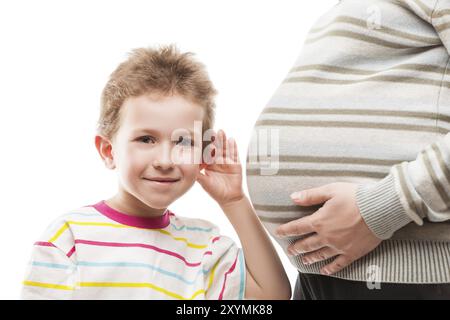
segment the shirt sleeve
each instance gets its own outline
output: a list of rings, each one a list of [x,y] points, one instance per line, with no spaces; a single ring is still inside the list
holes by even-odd
[[[64,222],[56,224],[57,229],[51,228],[34,244],[32,252],[23,283],[21,298],[28,300],[49,299],[53,300],[72,299],[76,285],[78,276],[75,259],[73,238],[71,236],[71,232],[66,232],[64,236],[60,236],[60,230],[64,230],[68,226]]]
[[[356,194],[356,201],[362,216],[370,229],[381,239],[388,239],[396,231],[412,221],[421,226],[425,218],[432,222],[442,222],[450,219],[450,132],[444,137],[422,150],[414,161],[401,163],[392,167],[388,176],[373,185],[359,185]]]
[[[208,271],[205,277],[205,299],[210,300],[240,300],[244,299],[245,283],[245,277],[246,271],[244,259],[243,250],[236,245],[230,238],[223,236],[216,236],[211,241],[211,253],[205,267]]]

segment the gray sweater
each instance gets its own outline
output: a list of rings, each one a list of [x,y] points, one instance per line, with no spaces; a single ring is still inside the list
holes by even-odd
[[[383,240],[379,247],[334,276],[345,279],[362,281],[373,280],[396,283],[450,283],[450,133],[450,69],[450,0],[343,0],[320,18],[310,31],[301,54],[259,117],[249,147],[247,158],[247,181],[251,199],[259,217],[272,235],[277,226],[314,212],[321,206],[301,207],[294,205],[289,195],[294,192],[335,182],[349,182],[357,184],[357,204],[364,219],[371,230]],[[303,265],[299,256],[291,258],[292,264],[302,273],[317,273],[328,261],[307,266]],[[298,238],[276,239],[284,249]]]

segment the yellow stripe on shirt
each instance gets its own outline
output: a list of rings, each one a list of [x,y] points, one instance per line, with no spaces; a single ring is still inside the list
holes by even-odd
[[[137,288],[142,287],[150,288],[174,298],[181,300],[191,300],[195,299],[198,295],[203,294],[210,288],[213,282],[216,268],[220,260],[216,262],[216,263],[212,269],[209,278],[208,286],[206,290],[202,289],[195,292],[190,298],[186,298],[178,294],[157,286],[150,283],[126,283],[104,282],[81,282],[77,283],[77,286],[82,287],[128,287]],[[71,291],[75,290],[75,287],[63,285],[47,283],[31,281],[23,281],[23,285],[29,286],[52,289],[59,290],[64,290]]]
[[[69,226],[67,222],[64,223],[64,224],[56,233],[48,242],[52,243],[52,242],[56,241],[63,232],[67,229],[68,229]]]
[[[48,283],[37,282],[31,281],[24,281],[23,284],[27,286],[39,287],[43,288],[47,288],[59,290],[64,290],[73,291],[74,289],[74,287],[63,285],[54,284]]]
[[[179,241],[185,242],[187,245],[189,247],[197,249],[203,249],[207,247],[209,245],[202,245],[190,243],[186,238],[180,237],[174,237],[169,231],[160,229],[155,230],[163,234],[171,236],[174,240]]]
[[[151,283],[133,283],[111,282],[81,282],[77,283],[77,286],[82,287],[104,287],[127,288],[149,288],[162,293],[170,297],[181,300],[193,300],[198,296],[207,292],[211,286],[213,282],[216,269],[219,263],[220,259],[215,264],[211,271],[209,278],[207,290],[203,289],[198,290],[190,297],[185,297],[179,294],[157,286]]]
[[[197,296],[206,292],[202,289],[197,291],[189,298],[184,297],[181,295],[167,290],[150,283],[131,283],[109,282],[81,282],[76,285],[83,287],[105,287],[128,288],[149,288],[162,293],[173,298],[181,300],[193,300]]]
[[[139,228],[118,224],[111,223],[93,222],[67,221],[64,224],[48,242],[52,243],[58,239],[69,227],[69,225],[92,226],[99,226],[119,228],[127,228],[142,229]],[[163,234],[167,235],[171,237],[176,241],[180,241],[185,242],[187,246],[196,249],[203,249],[209,246],[206,244],[197,244],[189,242],[186,238],[180,237],[175,237],[173,234],[166,230],[158,229],[145,229],[151,231],[156,231]]]

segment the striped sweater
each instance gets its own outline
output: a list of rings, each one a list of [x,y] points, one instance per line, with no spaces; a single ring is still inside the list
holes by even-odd
[[[245,265],[242,251],[230,238],[220,235],[217,227],[207,221],[180,217],[167,210],[163,216],[155,218],[141,218],[130,216],[115,210],[102,201],[92,206],[87,206],[70,212],[60,217],[49,227],[35,244],[23,285],[22,299],[171,299],[182,300],[205,299],[243,299],[245,287]]]
[[[350,182],[358,185],[356,197],[361,214],[369,227],[382,241],[379,247],[335,275],[339,278],[360,281],[376,281],[396,283],[450,283],[450,110],[450,0],[343,0],[321,17],[309,32],[301,54],[259,117],[249,146],[247,164],[247,182],[250,196],[258,215],[272,235],[279,225],[313,213],[321,206],[303,207],[295,206],[289,196],[292,192],[320,186],[334,182]],[[316,273],[331,260],[306,266],[298,255],[289,259],[301,273]],[[298,238],[276,239],[284,249]]]

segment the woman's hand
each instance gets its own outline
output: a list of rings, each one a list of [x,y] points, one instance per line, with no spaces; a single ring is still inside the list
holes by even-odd
[[[197,181],[212,198],[217,201],[220,206],[225,206],[240,200],[245,196],[242,187],[242,168],[239,160],[237,144],[233,138],[227,139],[225,133],[220,129],[212,142],[207,148],[207,153],[211,152],[211,159],[204,159],[208,162],[202,162],[201,168],[204,169],[204,174],[200,172]]]
[[[309,206],[325,203],[322,207],[313,214],[277,227],[276,234],[281,237],[290,236],[300,236],[309,235],[305,238],[297,241],[287,248],[290,255],[306,254],[301,258],[304,264],[312,264],[335,256],[334,261],[322,268],[320,273],[328,275],[338,272],[356,260],[375,249],[381,242],[367,226],[360,213],[355,196],[357,185],[350,183],[333,183],[320,187],[306,190],[292,194],[291,197],[296,204],[302,206]]]

